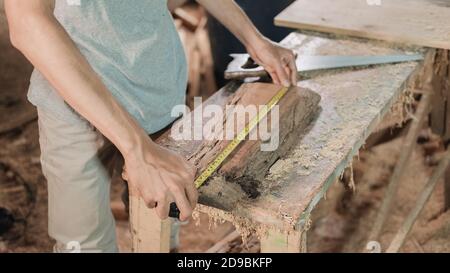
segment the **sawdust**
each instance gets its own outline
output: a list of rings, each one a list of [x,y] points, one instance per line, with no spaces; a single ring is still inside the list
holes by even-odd
[[[279,181],[280,178],[284,177],[284,174],[290,173],[294,167],[294,162],[296,161],[289,159],[280,159],[270,168],[269,173],[267,177],[270,180],[275,181]],[[275,183],[274,186],[276,185]]]
[[[294,49],[302,55],[365,55],[385,55],[408,54],[415,54],[418,52],[425,52],[424,48],[412,45],[404,44],[396,44],[379,40],[370,40],[371,47],[367,47],[367,39],[355,37],[351,37],[332,33],[327,33],[311,31],[306,31],[302,30],[300,34],[296,33],[291,39],[289,39],[283,44]],[[328,43],[330,39],[338,42],[331,48]],[[302,34],[318,37],[313,39]]]
[[[208,228],[213,230],[218,226],[226,222],[230,223],[234,226],[241,236],[244,247],[246,247],[249,240],[253,237],[260,239],[266,237],[269,233],[269,231],[276,231],[280,233],[287,234],[296,230],[300,227],[303,231],[309,229],[312,224],[312,221],[309,216],[305,218],[302,225],[297,225],[298,219],[291,216],[287,213],[283,211],[282,203],[278,210],[278,215],[283,219],[285,224],[283,229],[267,225],[254,221],[248,217],[240,216],[245,214],[246,209],[244,208],[245,204],[240,203],[231,211],[226,211],[199,204],[193,214],[193,219],[195,219],[197,226],[204,225],[200,220],[200,213],[206,214],[208,218]]]
[[[303,225],[298,225],[298,218],[300,217],[294,217],[290,214],[287,211],[285,207],[286,203],[287,204],[289,203],[285,200],[281,200],[280,203],[280,204],[277,210],[277,215],[282,219],[283,219],[286,229],[287,230],[294,230],[298,227],[296,226],[301,226]]]
[[[321,115],[328,119],[319,118],[311,125],[312,129],[308,135],[284,157],[279,160],[270,168],[267,180],[271,181],[274,187],[283,185],[283,187],[288,183],[302,183],[310,178],[316,181],[327,181],[334,178],[330,176],[330,170],[324,169],[336,163],[338,172],[343,172],[346,166],[341,166],[342,158],[348,158],[342,164],[350,164],[352,156],[358,155],[359,147],[363,146],[367,136],[375,130],[376,126],[387,113],[393,113],[411,106],[411,95],[405,80],[418,63],[405,63],[389,66],[389,74],[385,72],[386,67],[363,70],[350,74],[346,82],[339,81],[342,77],[342,72],[333,72],[302,82],[301,86],[313,90],[319,91],[323,99]],[[326,188],[321,188],[316,191],[311,202],[307,204],[304,216],[295,216],[295,205],[291,202],[283,202],[283,200],[294,200],[294,198],[312,198],[309,194],[291,196],[287,192],[279,201],[278,215],[288,223],[294,224],[303,221],[308,217],[308,211],[315,206],[316,201],[320,200],[326,192]],[[392,83],[405,83],[402,87],[393,96]],[[380,80],[375,70],[382,70],[387,78]],[[353,179],[350,178],[349,186],[354,192],[356,189]],[[401,124],[406,117],[400,115],[400,118],[396,118],[396,124]],[[356,140],[355,144],[350,145],[349,140]],[[339,82],[339,85],[329,85],[333,82]],[[315,190],[306,188],[307,193]],[[343,173],[336,173],[336,179]],[[293,181],[289,179],[293,177],[298,177]],[[358,90],[357,95],[354,95],[354,90]],[[300,202],[299,206],[306,206]],[[274,193],[278,193],[276,187]],[[352,168],[351,164],[347,167]]]
[[[266,176],[266,181],[270,181],[272,184],[272,186],[277,186],[281,178],[285,178],[288,174],[292,174],[296,167],[295,173],[301,176],[306,176],[310,175],[316,164],[322,157],[319,152],[315,152],[311,153],[310,148],[307,144],[301,143],[291,148],[291,149],[284,157],[276,161],[271,167],[268,172]],[[314,125],[314,122],[309,124],[305,130],[305,132],[309,132]],[[303,139],[304,135],[305,134],[299,135],[299,139]]]
[[[357,129],[352,125],[349,124],[342,128],[336,128],[333,130],[339,132],[332,134],[336,137],[328,137],[332,135],[324,135],[324,137],[328,139],[321,149],[320,154],[324,157],[333,160],[337,160],[344,157],[348,152],[345,147],[349,139],[353,138],[359,134],[360,134],[360,130]]]
[[[413,111],[412,107],[415,101],[413,92],[410,88],[406,88],[400,95],[399,99],[394,103],[389,112],[388,116],[390,120],[390,124],[394,124],[395,127],[400,127],[410,118],[414,118]],[[377,131],[378,127],[375,131]]]
[[[335,104],[336,113],[339,115],[339,119],[334,119],[336,126],[327,132],[322,134],[321,138],[324,139],[329,139],[326,143],[320,152],[322,156],[329,158],[334,158],[341,157],[345,150],[343,150],[348,139],[360,135],[362,139],[370,132],[362,129],[367,122],[367,117],[375,114],[378,118],[376,124],[380,121],[382,117],[380,110],[385,108],[384,104],[386,100],[381,92],[379,96],[373,96],[372,90],[377,91],[385,88],[387,83],[379,80],[368,80],[367,77],[350,81],[346,85],[350,88],[356,88],[360,90],[366,90],[370,91],[364,97],[338,96],[343,93],[346,86],[341,86],[342,92],[334,92],[333,100]],[[411,92],[405,90],[398,95],[398,98],[388,112],[400,114],[396,119],[396,124],[400,125],[407,119],[403,113],[410,110],[413,99]],[[404,67],[412,64],[392,65],[391,74],[396,78],[401,79],[405,78],[404,71]],[[322,84],[326,84],[330,80],[329,78]],[[321,84],[321,78],[315,82]],[[330,139],[332,135],[337,136]]]
[[[326,116],[326,119],[320,117],[312,124],[313,128],[297,147],[271,168],[268,178],[279,184],[294,183],[304,183],[306,193],[286,192],[281,199],[288,200],[300,199],[297,206],[305,206],[306,215],[324,195],[328,186],[317,188],[305,182],[310,180],[317,181],[327,181],[336,177],[345,169],[343,164],[349,164],[353,156],[358,155],[359,147],[363,146],[367,136],[375,130],[376,126],[385,115],[393,110],[394,102],[400,98],[399,108],[409,104],[409,93],[404,93],[407,85],[405,79],[417,68],[417,63],[405,63],[396,65],[388,66],[389,72],[385,71],[386,67],[360,71],[349,73],[346,82],[339,81],[343,73],[336,74],[332,73],[302,82],[300,86],[318,91],[323,99],[321,103],[322,108],[321,117]],[[295,204],[290,203],[285,205],[290,213],[286,216],[296,216]],[[393,95],[393,83],[398,84],[404,83]],[[325,169],[335,164],[339,173],[331,173],[332,169]],[[304,176],[295,180],[288,180],[295,176],[296,171]],[[309,204],[302,203],[303,198],[311,198],[311,194],[313,199]],[[385,76],[381,81],[376,70],[380,70]],[[339,85],[330,85],[334,82],[339,82]],[[343,163],[342,158],[348,158]],[[348,141],[352,139],[352,144]],[[327,182],[326,185],[333,184]]]
[[[244,246],[247,245],[248,241],[251,236],[255,236],[259,239],[267,235],[270,228],[264,225],[257,224],[245,217],[238,216],[237,210],[233,212],[227,212],[220,210],[207,206],[201,205],[197,205],[195,216],[197,225],[201,225],[200,219],[198,216],[199,211],[208,215],[208,224],[210,229],[215,227],[219,224],[223,223],[226,221],[231,222],[241,236]]]
[[[321,156],[318,152],[313,154],[308,153],[308,147],[302,144],[296,147],[290,152],[288,157],[283,159],[278,160],[274,165],[270,168],[268,176],[266,178],[271,181],[279,181],[279,179],[285,177],[289,174],[293,172],[294,167],[298,168],[294,171],[301,176],[306,176],[311,174],[312,170],[316,165],[317,160],[319,160]]]
[[[350,163],[348,168],[349,170],[350,175],[349,184],[349,188],[354,192],[356,192],[356,186],[354,178],[353,161],[350,162],[352,163]]]

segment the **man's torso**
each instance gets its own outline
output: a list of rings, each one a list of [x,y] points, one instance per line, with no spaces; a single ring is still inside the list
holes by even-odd
[[[76,1],[56,0],[55,15],[111,92],[119,101],[138,121],[149,133],[155,132],[169,124],[174,118],[169,115],[173,106],[184,103],[187,74],[184,52],[170,14],[167,9],[166,0],[135,0],[131,1],[119,0],[81,0],[79,6]],[[32,75],[29,96],[30,101],[37,106],[46,108],[62,118],[72,119],[78,116],[63,101],[39,72],[35,71]]]

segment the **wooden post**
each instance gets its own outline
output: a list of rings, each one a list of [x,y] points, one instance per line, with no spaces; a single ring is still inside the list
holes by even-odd
[[[438,49],[436,52],[433,69],[431,72],[432,80],[432,86],[434,94],[433,101],[433,106],[431,110],[431,117],[430,121],[433,132],[444,137],[445,140],[450,134],[450,129],[449,125],[447,121],[449,114],[447,110],[450,90],[448,79],[449,73],[449,66],[450,58],[448,50]]]
[[[403,245],[405,241],[407,236],[415,223],[417,218],[429,199],[436,185],[437,184],[447,168],[449,164],[450,158],[450,150],[447,151],[445,156],[440,162],[438,166],[433,173],[432,177],[430,179],[427,184],[423,187],[414,207],[409,214],[399,230],[392,241],[386,252],[389,253],[394,253],[398,252]]]
[[[450,113],[450,51],[447,50],[447,54],[446,55],[448,59],[447,66],[447,77],[443,77],[445,78],[446,92],[447,95],[446,100],[446,119],[445,117],[446,125],[446,133],[444,137],[445,142],[446,141],[447,145],[446,149],[450,148]],[[450,167],[449,167],[446,172],[445,177],[444,193],[445,205],[444,209],[446,211],[450,209]]]
[[[154,209],[149,209],[141,197],[130,195],[130,222],[132,238],[132,251],[138,253],[170,253],[170,243],[171,221],[170,219],[160,220]]]
[[[277,230],[270,230],[267,236],[261,239],[261,253],[307,253],[306,231],[301,232],[299,231],[292,231],[288,233],[284,233]]]
[[[444,199],[445,201],[444,206],[444,210],[446,211],[450,209],[450,167],[448,167],[445,174],[444,187]],[[446,148],[449,149],[450,147]]]
[[[391,177],[383,200],[369,236],[369,241],[377,241],[382,231],[382,229],[391,209],[391,206],[397,192],[399,183],[409,159],[416,144],[418,134],[429,111],[431,99],[431,94],[428,92],[423,94],[423,96],[416,113],[416,119],[412,120],[411,126],[403,143],[400,157],[396,165],[392,176]]]

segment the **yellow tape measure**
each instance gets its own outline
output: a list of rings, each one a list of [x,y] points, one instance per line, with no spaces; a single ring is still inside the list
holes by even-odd
[[[277,93],[257,114],[245,127],[225,148],[215,159],[212,163],[211,162],[208,166],[194,182],[194,184],[197,189],[202,186],[207,179],[213,174],[226,159],[246,137],[261,121],[285,95],[289,89],[288,87],[282,87]]]

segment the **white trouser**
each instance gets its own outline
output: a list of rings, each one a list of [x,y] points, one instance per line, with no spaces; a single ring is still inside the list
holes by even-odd
[[[117,252],[115,228],[115,222],[110,207],[110,177],[98,156],[98,152],[104,142],[103,136],[88,122],[80,117],[78,122],[69,122],[59,119],[43,109],[38,109],[39,121],[39,138],[41,150],[41,159],[42,169],[48,183],[48,223],[49,235],[57,241],[54,252],[65,252],[79,245],[81,252]],[[171,248],[177,247],[178,241],[178,225],[172,225],[172,237]]]

